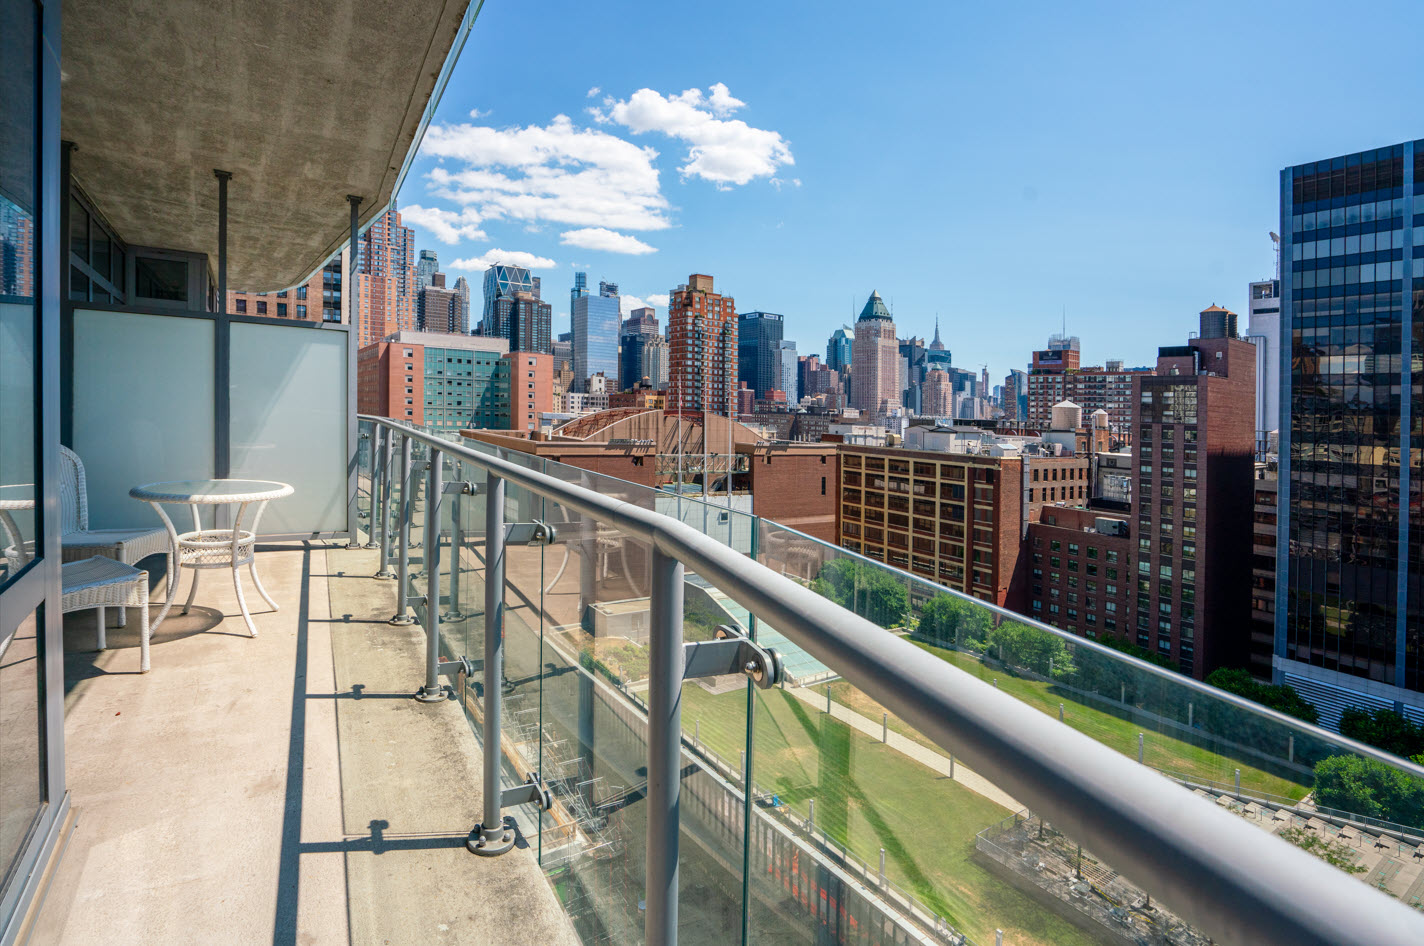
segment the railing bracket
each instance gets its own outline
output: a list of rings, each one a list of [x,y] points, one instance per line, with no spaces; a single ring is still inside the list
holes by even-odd
[[[532,547],[552,545],[557,537],[555,526],[539,520],[526,523],[511,523],[506,526],[506,542],[526,545]]]
[[[440,661],[437,666],[437,673],[442,674],[463,672],[467,678],[471,678],[475,675],[472,661],[466,655],[459,658],[451,661]]]
[[[716,629],[714,640],[684,643],[684,679],[743,673],[760,688],[766,689],[775,686],[782,678],[784,671],[781,657],[775,649],[762,647],[744,636],[738,627],[722,625]]]
[[[482,822],[475,825],[466,842],[467,849],[475,854],[488,857],[503,854],[514,847],[517,832],[514,820],[511,816],[501,816],[499,824],[487,830]],[[537,773],[531,773],[522,785],[500,791],[499,809],[531,803],[546,811],[553,807],[551,794]]]

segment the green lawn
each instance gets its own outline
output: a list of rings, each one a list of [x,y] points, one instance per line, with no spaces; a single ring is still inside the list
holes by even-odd
[[[1060,703],[1065,704],[1065,724],[1134,759],[1137,755],[1137,733],[1145,733],[1144,762],[1148,765],[1193,777],[1230,783],[1234,776],[1233,769],[1240,767],[1243,791],[1260,791],[1299,800],[1309,792],[1309,786],[1258,769],[1246,763],[1165,733],[1154,731],[1145,723],[1123,719],[1105,711],[1073,700],[1075,695],[1048,682],[1018,677],[1005,670],[987,666],[977,656],[914,641],[916,645],[985,681],[997,680],[1000,689],[1056,719]],[[833,698],[877,720],[882,710],[878,705],[845,683],[833,684]],[[861,706],[852,705],[851,700],[860,700]],[[912,735],[907,726],[902,732]],[[929,744],[922,736],[917,740]]]
[[[1097,940],[1040,905],[971,859],[975,833],[1007,816],[1007,810],[779,690],[758,691],[755,710],[754,781],[762,791],[772,791],[804,818],[810,798],[816,800],[816,822],[867,864],[876,866],[881,846],[887,850],[887,877],[903,886],[978,942],[993,942],[995,928],[1005,929],[1005,941],[1015,944],[1090,944]],[[684,730],[690,734],[696,729],[705,745],[735,767],[745,746],[745,691],[714,696],[693,683],[682,689]]]

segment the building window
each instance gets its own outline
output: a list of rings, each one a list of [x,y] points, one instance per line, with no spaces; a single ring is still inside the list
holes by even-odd
[[[278,302],[277,305],[277,316],[281,318],[286,318],[288,314],[288,310],[287,303]],[[285,293],[281,294],[285,296]]]
[[[238,314],[245,314],[247,310],[247,300],[243,298],[237,298],[234,302],[234,311]]]

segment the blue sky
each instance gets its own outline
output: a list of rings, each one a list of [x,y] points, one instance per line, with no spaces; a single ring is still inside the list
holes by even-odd
[[[568,330],[567,294],[576,266],[644,301],[664,295],[694,272],[710,273],[739,309],[781,312],[801,354],[822,352],[829,332],[853,318],[872,288],[892,302],[899,335],[931,335],[936,314],[957,366],[988,364],[995,384],[1058,328],[1066,306],[1068,331],[1082,337],[1084,363],[1152,364],[1157,345],[1180,343],[1210,302],[1244,312],[1248,280],[1267,277],[1274,265],[1268,231],[1278,228],[1277,175],[1283,166],[1424,136],[1424,78],[1415,47],[1424,30],[1424,3],[1375,3],[1357,17],[1336,3],[897,3],[575,3],[562,0],[487,0],[399,200],[420,247],[437,250],[444,271],[478,281],[482,260],[535,258],[557,331]]]

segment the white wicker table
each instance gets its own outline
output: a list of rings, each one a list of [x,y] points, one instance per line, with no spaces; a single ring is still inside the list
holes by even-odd
[[[36,505],[34,497],[34,486],[26,484],[0,486],[0,555],[9,560],[12,554],[15,559],[9,568],[16,570],[26,564],[33,555],[24,535],[12,516],[10,512],[34,509]]]
[[[168,531],[175,557],[175,578],[169,583],[166,602],[152,628],[157,629],[173,605],[182,568],[194,569],[193,583],[182,613],[188,613],[196,594],[200,572],[204,569],[230,568],[240,610],[251,636],[256,637],[256,629],[247,608],[240,579],[240,566],[248,565],[253,584],[272,610],[279,609],[261,583],[255,567],[255,549],[258,524],[267,502],[291,495],[294,491],[290,485],[273,481],[230,479],[203,479],[148,484],[131,489],[129,496],[152,504]],[[199,505],[237,506],[231,529],[203,529],[198,510]],[[192,511],[193,531],[179,534],[162,504],[188,505]],[[256,507],[249,527],[243,528],[247,508],[254,503]]]

